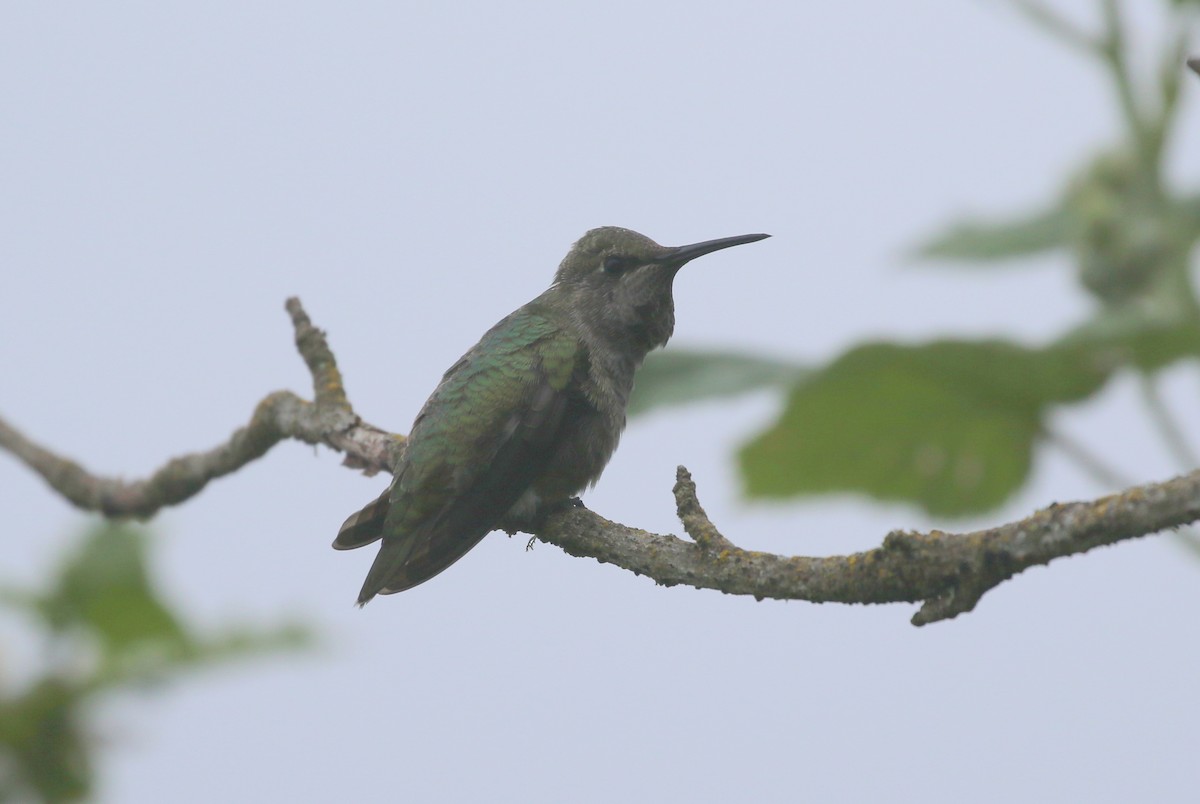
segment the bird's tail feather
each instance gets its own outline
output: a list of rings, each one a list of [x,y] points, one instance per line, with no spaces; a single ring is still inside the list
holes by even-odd
[[[379,593],[391,593],[386,588],[395,576],[402,574],[415,545],[415,540],[411,534],[407,538],[384,542],[370,569],[357,599],[357,606],[363,606]],[[408,587],[404,585],[394,591]]]
[[[358,605],[362,606],[377,594],[394,594],[416,586],[435,576],[454,563],[477,544],[490,530],[489,526],[481,525],[466,531],[448,531],[426,527],[419,528],[393,540],[385,540],[368,574],[358,598]]]
[[[346,519],[339,531],[332,545],[334,549],[343,550],[358,548],[379,540],[382,536],[384,522],[390,506],[390,486],[376,499]]]

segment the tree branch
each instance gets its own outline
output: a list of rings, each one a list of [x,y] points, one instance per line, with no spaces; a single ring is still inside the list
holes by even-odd
[[[211,480],[231,473],[258,458],[283,439],[292,438],[311,444],[323,444],[345,455],[345,464],[371,474],[392,469],[404,439],[361,421],[346,398],[341,376],[323,333],[312,325],[298,299],[292,298],[285,303],[294,327],[296,346],[313,376],[314,402],[309,402],[288,391],[272,392],[257,405],[248,424],[234,432],[226,442],[207,451],[176,457],[144,480],[131,481],[95,475],[77,463],[57,455],[28,439],[0,417],[0,446],[18,457],[75,506],[111,517],[149,518],[163,507],[179,504],[200,492]]]
[[[1020,521],[968,533],[892,531],[878,548],[853,555],[822,558],[777,555],[740,549],[719,533],[700,506],[690,474],[680,466],[674,491],[679,517],[692,541],[648,532],[609,521],[584,508],[571,508],[552,514],[539,526],[534,536],[571,554],[617,565],[668,587],[680,584],[763,598],[849,603],[922,602],[912,621],[916,626],[950,618],[972,610],[983,594],[1027,568],[1095,548],[1200,520],[1200,470],[1164,483],[1143,485],[1091,502],[1055,504]],[[9,450],[76,506],[112,517],[148,517],[164,506],[177,504],[198,493],[210,480],[233,472],[287,437],[343,452],[346,465],[372,473],[392,468],[405,439],[362,422],[349,404],[336,362],[321,331],[313,327],[297,298],[287,302],[300,352],[314,378],[314,403],[282,391],[267,396],[257,407],[250,422],[214,449],[174,459],[145,480],[131,482],[98,476],[40,446],[0,420],[0,447]]]
[[[844,603],[924,602],[912,621],[918,626],[970,612],[985,592],[1027,568],[1118,541],[1135,538],[1200,519],[1200,475],[1200,471],[1164,483],[1141,486],[1091,502],[1055,504],[1023,520],[970,533],[892,531],[879,548],[851,555],[822,558],[774,555],[731,547],[714,553],[674,536],[655,534],[610,522],[585,509],[572,509],[550,518],[538,538],[559,546],[572,555],[592,557],[649,577],[666,586],[681,584],[756,597]],[[688,473],[680,467],[681,482]]]

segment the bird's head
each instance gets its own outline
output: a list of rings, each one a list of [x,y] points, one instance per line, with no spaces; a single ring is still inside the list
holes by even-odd
[[[612,343],[627,343],[642,355],[666,342],[672,333],[674,324],[673,281],[678,270],[693,259],[718,250],[763,239],[770,235],[752,234],[712,240],[679,247],[665,247],[634,231],[612,226],[592,229],[576,242],[558,268],[552,291],[563,298],[577,322],[598,337]]]

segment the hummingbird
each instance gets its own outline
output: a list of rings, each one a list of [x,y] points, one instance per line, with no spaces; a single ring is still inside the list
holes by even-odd
[[[547,290],[497,323],[445,373],[440,383],[418,413],[393,472],[392,484],[376,499],[346,519],[332,545],[341,551],[383,541],[356,601],[360,607],[379,594],[393,594],[421,584],[453,564],[492,530],[531,528],[545,513],[575,501],[573,497],[597,481],[619,442],[636,371],[650,351],[664,345],[674,331],[673,281],[680,268],[695,258],[730,247],[762,240],[768,234],[749,234],[667,248],[632,230],[611,226],[590,230],[571,247]]]

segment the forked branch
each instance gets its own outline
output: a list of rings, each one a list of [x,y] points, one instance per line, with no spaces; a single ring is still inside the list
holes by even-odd
[[[849,603],[923,603],[912,621],[919,626],[971,611],[984,593],[1027,568],[1104,545],[1153,533],[1200,520],[1200,470],[1167,482],[1136,487],[1095,501],[1055,504],[1020,521],[970,533],[892,531],[877,549],[845,556],[823,557],[783,556],[741,549],[720,533],[701,508],[690,473],[680,466],[674,491],[679,518],[691,540],[644,531],[607,520],[584,508],[570,508],[546,518],[534,536],[569,553],[616,565],[669,587],[680,584],[763,598]],[[0,419],[0,446],[14,454],[76,506],[108,516],[148,518],[165,506],[176,505],[197,494],[210,480],[232,473],[286,438],[324,445],[343,454],[345,465],[368,472],[391,471],[405,438],[362,422],[349,403],[336,362],[323,333],[313,326],[297,298],[287,300],[298,349],[313,377],[314,399],[311,403],[285,390],[270,394],[258,404],[248,424],[212,450],[174,458],[145,480],[129,481],[99,476],[37,444]]]

